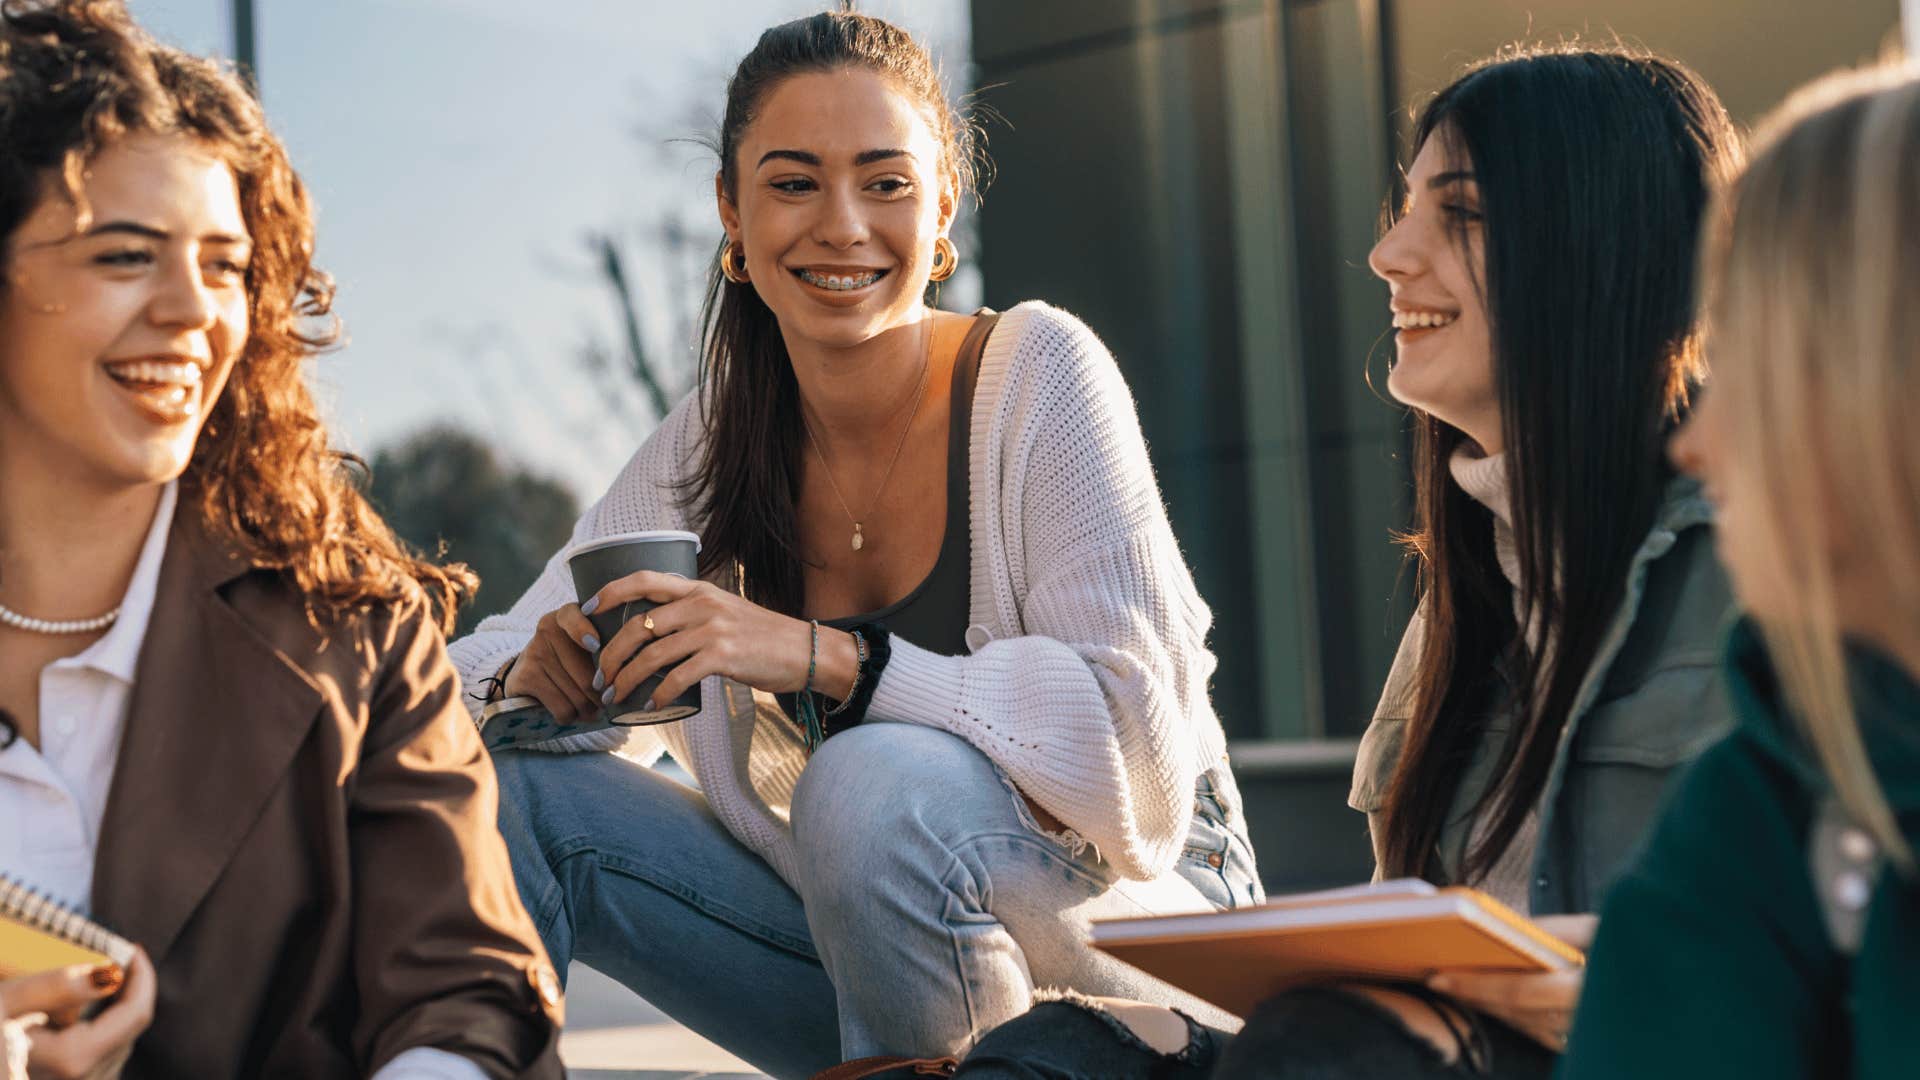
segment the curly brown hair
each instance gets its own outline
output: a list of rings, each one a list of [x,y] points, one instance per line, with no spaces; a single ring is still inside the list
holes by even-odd
[[[196,506],[214,534],[234,545],[257,566],[284,572],[306,598],[310,617],[320,620],[423,590],[449,633],[456,609],[478,581],[464,565],[435,565],[408,550],[365,499],[357,484],[358,458],[334,451],[302,373],[304,362],[339,339],[339,322],[331,315],[332,279],[313,265],[313,226],[308,193],[257,103],[230,69],[155,41],[134,23],[121,0],[0,0],[0,237],[11,236],[42,198],[48,177],[56,178],[83,217],[86,212],[81,183],[86,162],[104,146],[132,133],[186,134],[218,151],[233,171],[254,251],[246,277],[251,331],[239,361],[206,423],[181,482],[183,504]]]

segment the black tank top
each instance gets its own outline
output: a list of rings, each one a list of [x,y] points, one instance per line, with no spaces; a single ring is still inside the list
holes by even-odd
[[[999,316],[984,307],[979,310],[955,361],[950,404],[946,523],[935,564],[926,577],[903,598],[877,610],[849,617],[821,620],[821,625],[843,630],[866,623],[882,622],[893,636],[942,655],[957,656],[969,652],[964,636],[970,619],[970,568],[971,564],[969,450],[972,405],[984,346]],[[790,717],[795,714],[796,694],[780,694],[777,699]]]

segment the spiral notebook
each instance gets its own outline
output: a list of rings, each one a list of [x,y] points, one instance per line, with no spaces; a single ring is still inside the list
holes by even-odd
[[[124,968],[134,959],[135,945],[68,907],[0,873],[0,978],[14,978],[78,964],[97,966],[112,962]]]

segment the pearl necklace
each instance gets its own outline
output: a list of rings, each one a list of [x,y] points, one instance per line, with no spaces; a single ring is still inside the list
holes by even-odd
[[[55,636],[86,634],[103,630],[113,625],[121,615],[121,608],[117,607],[102,615],[88,619],[70,620],[46,620],[23,615],[0,604],[0,623],[24,631]]]

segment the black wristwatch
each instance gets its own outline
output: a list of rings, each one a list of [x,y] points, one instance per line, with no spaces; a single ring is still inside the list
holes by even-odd
[[[825,738],[863,723],[873,695],[890,657],[890,633],[881,621],[856,625],[847,629],[864,645],[866,656],[851,694],[843,704],[822,717]]]

